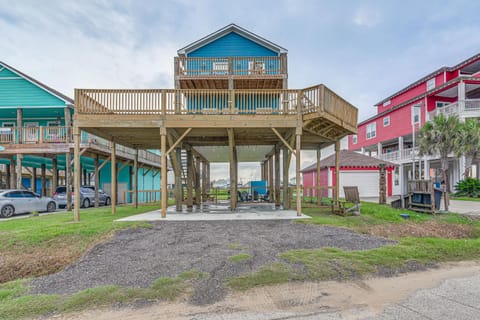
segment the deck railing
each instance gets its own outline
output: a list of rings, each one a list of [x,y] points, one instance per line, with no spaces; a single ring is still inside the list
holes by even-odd
[[[175,76],[188,78],[193,77],[205,77],[240,76],[256,77],[261,76],[265,77],[281,75],[286,75],[287,71],[286,56],[260,56],[258,57],[215,57],[211,58],[203,57],[175,57]]]
[[[281,115],[306,114],[320,112],[328,114],[356,128],[358,110],[331,90],[321,84],[302,90],[204,90],[180,89],[75,89],[75,107],[78,114],[156,115],[163,116],[170,115],[223,114],[256,115],[254,114]]]
[[[72,127],[52,126],[40,126],[38,127],[19,127],[0,128],[0,144],[30,144],[51,143],[55,144],[62,143],[73,143]],[[111,142],[103,138],[81,131],[81,144],[84,145],[88,144],[106,150],[111,150]],[[138,150],[139,160],[143,160],[155,163],[160,163],[161,159],[161,156],[149,151],[142,150]],[[133,158],[135,151],[134,149],[117,144],[117,151],[119,154],[123,153]]]
[[[480,117],[480,99],[466,99],[468,100],[459,101],[449,104],[443,107],[437,108],[429,113],[429,120],[431,120],[437,115],[442,114],[446,116],[451,116],[455,115],[457,116],[466,118],[471,117]]]

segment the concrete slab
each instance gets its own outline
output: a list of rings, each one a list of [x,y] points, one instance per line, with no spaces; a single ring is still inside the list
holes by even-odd
[[[166,218],[161,218],[161,214],[160,210],[156,210],[116,220],[117,221],[209,221],[232,220],[281,220],[304,219],[309,219],[310,217],[306,215],[297,216],[296,210],[284,210],[280,208],[275,208],[275,204],[265,203],[240,203],[235,211],[231,211],[227,202],[207,203],[200,206],[194,206],[190,210],[184,205],[181,212],[177,212],[174,205],[167,208],[167,213]]]

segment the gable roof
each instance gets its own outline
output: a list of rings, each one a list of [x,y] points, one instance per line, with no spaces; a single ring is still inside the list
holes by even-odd
[[[340,167],[367,168],[377,168],[380,164],[384,164],[388,167],[394,167],[396,164],[365,155],[357,152],[345,150],[340,150]],[[332,155],[322,160],[321,159],[320,164],[322,169],[335,166],[335,154]],[[311,171],[316,170],[317,163],[315,163],[301,170],[302,173]]]
[[[1,61],[0,62],[0,66],[1,66],[17,74],[22,78],[30,82],[51,94],[68,104],[74,105],[74,100],[54,89],[31,77],[20,71],[5,63]]]
[[[461,68],[479,59],[480,59],[480,52],[471,57],[459,63],[452,67],[448,67],[444,66],[414,82],[393,94],[386,98],[375,104],[374,107],[376,107],[393,98],[405,92],[434,77],[446,71],[451,72]]]
[[[287,53],[286,49],[267,40],[251,32],[232,23],[192,43],[182,48],[177,51],[178,55],[185,55],[214,41],[232,32],[234,32],[248,39],[273,51],[279,53]]]

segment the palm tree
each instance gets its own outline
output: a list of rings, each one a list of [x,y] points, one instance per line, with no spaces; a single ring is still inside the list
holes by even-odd
[[[452,116],[446,117],[442,114],[434,117],[433,121],[426,122],[420,130],[418,139],[419,141],[419,149],[420,155],[438,155],[441,161],[441,167],[443,174],[443,180],[445,181],[447,194],[450,190],[450,185],[448,167],[448,158],[449,154],[458,152],[460,140],[459,136],[460,128],[460,122],[457,116]]]
[[[480,126],[478,120],[470,118],[465,121],[466,122],[460,124],[460,131],[458,137],[459,141],[455,144],[459,147],[458,148],[455,153],[457,157],[464,156],[465,158],[465,165],[464,178],[467,178],[469,175],[473,160],[480,157]]]

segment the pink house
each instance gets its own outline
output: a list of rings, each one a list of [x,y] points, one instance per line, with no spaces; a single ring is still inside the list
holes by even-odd
[[[447,115],[457,115],[460,119],[480,117],[480,53],[463,61],[452,67],[443,67],[431,73],[375,104],[377,111],[376,115],[358,124],[358,134],[349,136],[349,150],[368,154],[379,159],[390,161],[398,165],[394,171],[392,191],[393,195],[405,193],[406,186],[405,181],[409,179],[429,178],[432,172],[436,180],[440,180],[440,163],[438,158],[434,157],[419,156],[415,143],[415,134],[424,123],[440,113]],[[452,156],[449,162],[452,186],[461,179],[464,171],[464,159],[458,159]],[[474,177],[479,175],[479,163],[474,163],[471,172]]]

